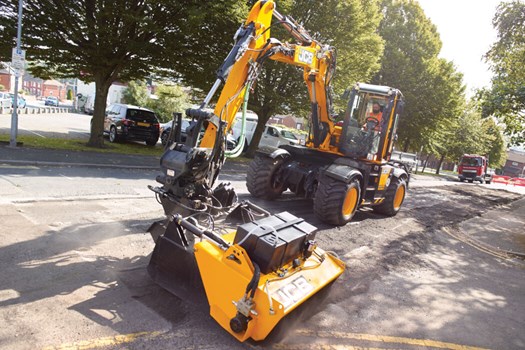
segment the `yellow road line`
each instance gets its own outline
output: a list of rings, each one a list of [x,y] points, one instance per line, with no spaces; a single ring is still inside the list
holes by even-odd
[[[83,341],[76,342],[69,344],[62,344],[58,346],[51,346],[43,348],[43,350],[84,350],[93,349],[124,344],[133,342],[139,339],[148,339],[155,338],[163,334],[163,332],[156,331],[152,332],[139,332],[130,334],[122,335],[118,335]]]
[[[274,349],[291,350],[306,350],[304,349],[313,350],[395,350],[391,348],[374,348],[358,346],[354,346],[338,344],[317,344],[305,343],[303,344],[275,344],[271,347]]]
[[[303,350],[303,349],[316,350],[391,350],[394,344],[421,346],[429,348],[434,348],[454,350],[487,350],[487,349],[431,340],[366,334],[358,333],[350,333],[330,331],[315,331],[303,329],[294,331],[296,334],[321,338],[348,339],[384,343],[388,348],[384,347],[380,348],[361,346],[357,346],[342,344],[315,344],[310,343],[300,344],[290,344],[282,343],[273,345],[272,349],[295,350]],[[140,340],[146,340],[156,338],[171,338],[174,334],[157,331],[151,332],[140,332],[122,335],[118,335],[82,341],[66,344],[44,347],[43,350],[87,350],[119,345],[130,343]]]
[[[468,346],[446,342],[423,339],[376,335],[357,333],[350,333],[330,331],[315,331],[303,329],[301,330],[297,330],[294,332],[302,335],[306,335],[325,338],[351,339],[377,342],[392,343],[421,346],[444,349],[457,350],[488,350],[483,348]]]

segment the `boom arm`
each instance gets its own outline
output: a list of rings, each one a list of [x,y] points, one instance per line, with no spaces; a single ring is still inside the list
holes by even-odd
[[[200,108],[206,107],[218,88],[221,82],[225,82],[213,114],[228,124],[223,132],[229,130],[246,92],[247,82],[255,80],[258,70],[266,58],[302,67],[304,68],[304,79],[309,91],[312,107],[313,136],[315,147],[327,148],[329,141],[326,136],[332,133],[333,127],[329,115],[331,104],[329,98],[329,89],[330,81],[335,70],[335,52],[333,48],[319,44],[299,25],[292,19],[277,12],[273,1],[260,1],[253,6],[244,25],[240,27],[235,36],[236,43],[217,73],[217,79]],[[270,30],[272,14],[283,25],[300,44],[283,44],[277,40],[270,38]],[[213,147],[217,136],[218,125],[217,120],[208,125],[200,147]]]
[[[318,43],[299,25],[292,19],[277,12],[273,0],[257,2],[252,8],[245,22],[237,31],[234,37],[236,43],[217,72],[217,79],[199,108],[186,110],[187,115],[198,120],[193,133],[185,145],[173,144],[162,158],[171,158],[172,168],[168,162],[161,163],[165,176],[158,179],[169,191],[178,197],[189,198],[196,195],[205,196],[209,193],[224,161],[224,139],[233,122],[246,93],[247,86],[256,79],[262,65],[267,58],[304,68],[303,77],[307,85],[311,101],[312,115],[312,134],[307,146],[322,149],[328,149],[330,145],[330,137],[334,129],[334,125],[330,117],[331,103],[330,98],[330,83],[335,70],[335,50],[331,47]],[[299,42],[296,44],[282,43],[278,40],[269,37],[272,17],[276,18],[291,34]],[[208,112],[206,108],[222,83],[225,83],[213,112]],[[201,128],[206,130],[200,139]],[[171,151],[180,153],[167,155]],[[188,191],[188,185],[194,186]]]

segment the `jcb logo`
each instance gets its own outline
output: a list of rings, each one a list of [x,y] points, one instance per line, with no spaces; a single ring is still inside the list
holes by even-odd
[[[313,286],[302,276],[300,276],[288,284],[279,289],[273,296],[278,302],[282,304],[285,309],[293,305],[299,301],[311,291],[313,290]]]
[[[314,55],[312,52],[302,49],[300,49],[298,55],[298,61],[309,65],[312,64]]]

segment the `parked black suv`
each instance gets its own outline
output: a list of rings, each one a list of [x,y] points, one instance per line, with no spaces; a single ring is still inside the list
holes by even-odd
[[[160,130],[160,125],[158,120],[153,111],[143,108],[131,105],[123,104],[112,104],[107,109],[104,124],[104,132],[109,134],[109,142],[116,142],[120,139],[129,139],[145,141],[147,145],[152,146],[156,144],[159,138]]]

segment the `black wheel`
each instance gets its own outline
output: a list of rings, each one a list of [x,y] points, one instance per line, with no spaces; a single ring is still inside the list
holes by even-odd
[[[473,180],[471,179],[468,180],[469,183],[473,183]]]
[[[348,184],[344,182],[334,179],[328,176],[322,176],[318,184],[314,200],[314,211],[317,217],[323,221],[330,224],[339,226],[344,225],[351,220],[359,206],[361,188],[357,178]]]
[[[169,134],[169,132],[163,131],[163,132],[161,136],[161,142],[163,146],[165,146],[167,142]]]
[[[115,126],[111,126],[109,134],[109,141],[113,143],[118,141],[118,137],[117,130]]]
[[[257,198],[268,199],[275,199],[284,192],[286,188],[279,175],[281,165],[285,162],[282,158],[273,159],[263,155],[256,155],[252,162],[250,164],[247,174],[247,187],[250,193]]]
[[[158,140],[158,138],[151,138],[153,139],[149,139],[145,141],[146,145],[151,146],[155,146]]]
[[[488,179],[486,182],[487,185],[490,185],[491,183],[490,179],[489,181]]]
[[[389,216],[395,216],[400,209],[404,200],[406,192],[406,180],[399,178],[393,178],[387,190],[384,201],[380,204],[373,207],[373,210],[378,213]]]

